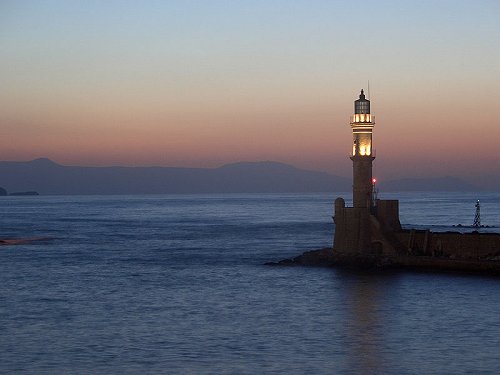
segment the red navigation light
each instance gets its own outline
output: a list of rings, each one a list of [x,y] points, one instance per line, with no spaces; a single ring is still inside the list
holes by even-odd
[[[374,178],[372,180],[373,185],[374,184],[378,181]]]

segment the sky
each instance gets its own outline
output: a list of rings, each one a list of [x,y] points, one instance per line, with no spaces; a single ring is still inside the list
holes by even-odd
[[[381,178],[416,177],[447,175],[475,177],[500,172],[500,21],[500,0],[444,1],[384,1],[256,0],[84,1],[1,0],[0,5],[0,160],[29,160],[44,156],[65,165],[106,166],[112,165],[143,166],[216,167],[231,162],[271,160],[346,176],[351,174],[351,130],[348,121],[361,88],[368,89],[376,122],[374,131],[375,173]]]

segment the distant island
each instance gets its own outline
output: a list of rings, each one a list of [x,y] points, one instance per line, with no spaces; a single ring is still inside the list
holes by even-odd
[[[302,169],[285,164],[271,161],[233,163],[216,168],[137,167],[88,167],[60,165],[46,158],[42,158],[26,162],[8,161],[0,161],[0,183],[3,188],[0,193],[7,196],[7,191],[22,192],[14,195],[31,195],[39,193],[43,195],[112,194],[156,194],[229,193],[302,193],[351,191],[352,183],[350,178],[327,173]],[[384,182],[378,186],[385,191],[475,191],[480,190],[471,184],[456,177],[441,177],[443,178],[403,179]]]
[[[35,191],[28,191],[26,192],[16,192],[8,194],[11,196],[35,196],[39,195],[39,193]]]
[[[39,193],[35,191],[20,192],[8,193],[7,190],[1,187],[0,188],[0,196],[8,196],[6,195],[13,196],[34,196],[39,195]]]

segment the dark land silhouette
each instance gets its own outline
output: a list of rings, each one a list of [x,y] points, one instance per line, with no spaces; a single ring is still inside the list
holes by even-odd
[[[271,161],[257,162],[242,162],[229,164],[216,168],[137,167],[94,167],[64,166],[45,158],[41,158],[32,161],[24,162],[0,161],[0,186],[8,192],[35,192],[52,195],[89,194],[153,194],[206,193],[285,193],[351,191],[352,186],[351,178],[320,172],[296,168],[286,164]],[[378,185],[382,191],[474,191],[478,188],[456,177],[442,177],[444,178],[405,179],[386,181]]]

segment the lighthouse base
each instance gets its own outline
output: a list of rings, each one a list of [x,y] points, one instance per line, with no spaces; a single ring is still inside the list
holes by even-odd
[[[375,206],[370,208],[358,207],[345,207],[345,201],[341,198],[337,198],[335,202],[335,212],[334,221],[336,226],[334,240],[334,247],[339,253],[350,254],[359,254],[379,256],[384,254],[389,255],[399,253],[399,249],[394,238],[393,233],[401,230],[401,225],[399,219],[399,202],[396,200],[377,200]]]
[[[352,268],[368,270],[383,270],[408,269],[420,271],[461,272],[500,275],[500,233],[481,233],[474,231],[469,233],[449,232],[440,233],[427,230],[402,230],[399,219],[399,202],[395,200],[377,200],[375,206],[370,208],[346,207],[343,198],[338,198],[335,202],[335,213],[334,220],[335,226],[334,247],[310,251],[291,259],[286,259],[276,263],[272,262],[268,265],[295,265],[318,266]]]

